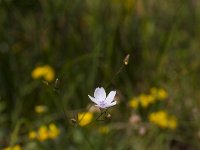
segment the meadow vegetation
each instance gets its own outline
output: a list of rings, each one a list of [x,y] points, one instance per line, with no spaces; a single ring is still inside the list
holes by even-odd
[[[27,0],[0,0],[0,136],[0,149],[7,150],[74,150],[78,149],[89,150],[194,150],[200,149],[200,43],[200,2],[196,0],[169,0],[165,1],[147,0]],[[115,97],[117,105],[105,110],[93,106],[93,102],[89,99],[88,95],[92,95],[96,87],[104,87],[107,92],[114,90],[118,91]]]

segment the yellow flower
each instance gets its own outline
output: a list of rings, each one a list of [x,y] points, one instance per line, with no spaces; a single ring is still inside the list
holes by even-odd
[[[167,98],[168,96],[168,94],[166,90],[161,88],[159,89],[158,89],[154,87],[150,89],[150,92],[152,95],[153,96],[159,100],[163,100]]]
[[[44,126],[41,126],[38,130],[38,137],[37,137],[39,141],[43,141],[48,139],[49,135],[48,134],[48,128],[47,127],[43,125]]]
[[[17,144],[17,145],[11,147],[7,147],[2,150],[21,150],[21,146]]]
[[[103,126],[99,128],[99,132],[103,134],[107,134],[110,130],[108,126]]]
[[[158,92],[158,99],[162,100],[167,98],[168,96],[168,92],[167,94],[166,90],[162,89],[159,89]]]
[[[156,124],[160,127],[163,128],[167,128],[168,123],[167,118],[167,113],[164,111],[159,111],[154,113],[153,113],[149,115],[149,119],[152,123]]]
[[[37,132],[33,131],[30,131],[29,134],[29,139],[36,139],[42,142],[43,141],[47,140],[48,139],[55,139],[60,133],[60,131],[55,124],[51,123],[48,127],[44,125],[43,125],[39,128]]]
[[[167,114],[165,111],[160,111],[159,113],[158,111],[157,118],[158,122],[156,123],[162,128],[167,128],[168,125]]]
[[[44,78],[45,80],[50,82],[54,80],[55,76],[55,73],[53,68],[48,65],[44,65],[46,66],[42,66],[35,68],[32,72],[32,77],[33,79]]]
[[[21,146],[20,145],[16,145],[11,149],[14,150],[21,150]]]
[[[138,108],[139,102],[137,98],[133,98],[129,101],[129,105],[130,107],[135,109]]]
[[[44,73],[43,72],[43,67],[39,67],[35,68],[32,72],[32,77],[35,79],[41,78],[42,77]]]
[[[161,110],[160,111],[152,113],[149,115],[149,121],[157,125],[162,128],[168,128],[175,129],[177,126],[177,122],[175,117],[173,115],[173,117],[168,115],[165,111]]]
[[[151,95],[141,94],[139,97],[139,99],[141,106],[145,108],[149,106],[149,104],[153,103],[155,100],[153,96]]]
[[[89,112],[85,112],[83,113],[79,113],[78,116],[79,125],[82,126],[86,126],[87,125],[92,121],[93,117],[93,113]]]
[[[43,105],[39,105],[35,106],[35,112],[39,114],[47,112],[48,109],[47,106]]]
[[[151,95],[146,95],[146,98],[149,103],[151,103],[155,102],[155,97],[154,97]]]
[[[49,126],[49,138],[54,139],[60,134],[60,131],[55,124],[51,123]]]
[[[52,67],[46,65],[45,67],[44,65],[44,71],[45,73],[44,77],[46,80],[50,82],[54,80],[55,74],[55,73],[53,69],[54,68],[50,68]]]
[[[37,137],[37,133],[34,131],[30,131],[29,134],[29,139],[35,139]]]

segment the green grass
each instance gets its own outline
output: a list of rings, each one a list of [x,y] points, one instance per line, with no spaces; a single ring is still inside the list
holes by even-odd
[[[199,112],[200,68],[199,44],[200,36],[199,24],[200,14],[200,5],[198,1],[177,0],[160,1],[130,0],[102,0],[61,0],[37,1],[31,0],[27,1],[23,0],[1,0],[0,5],[0,120],[0,149],[12,144],[18,143],[26,150],[37,149],[101,149],[166,150],[195,150],[200,148],[199,142],[200,134],[199,124],[200,120]],[[165,88],[168,92],[169,97],[166,103],[167,110],[178,118],[179,127],[175,130],[163,130],[143,120],[139,125],[130,126],[129,117],[137,112],[128,107],[128,102],[132,97],[142,93],[147,93],[153,86]],[[108,91],[114,89],[118,90],[119,104],[110,111],[112,118],[110,122],[100,122],[84,127],[75,127],[69,123],[77,112],[86,111],[90,101],[87,95],[92,93],[97,86],[104,86]],[[43,142],[31,141],[27,138],[28,132],[50,122],[56,123],[62,132],[57,139]],[[35,67],[48,64],[55,69],[56,77],[60,79],[60,92],[58,96],[54,90],[54,82],[47,85],[40,79],[35,81],[31,76],[31,72]],[[47,114],[39,116],[34,112],[34,107],[39,104],[43,104],[49,107]],[[98,126],[107,125],[112,129],[109,133],[105,135],[98,132]],[[130,54],[129,65],[125,67],[116,75],[123,63],[126,54]],[[141,136],[138,131],[141,126],[148,127],[145,135]],[[67,119],[63,113],[63,107],[66,111]]]

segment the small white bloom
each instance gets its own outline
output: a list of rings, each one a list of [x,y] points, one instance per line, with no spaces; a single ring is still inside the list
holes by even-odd
[[[93,97],[89,95],[88,95],[92,102],[93,101],[96,105],[97,106],[101,108],[106,108],[111,107],[115,105],[116,105],[116,103],[118,102],[114,101],[115,94],[116,96],[116,91],[111,91],[106,98],[106,93],[103,87],[99,88],[98,86],[95,90],[94,95],[94,97]]]

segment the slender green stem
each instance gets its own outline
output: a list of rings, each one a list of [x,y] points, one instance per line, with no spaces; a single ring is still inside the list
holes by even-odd
[[[109,83],[107,84],[106,84],[105,88],[107,88],[115,79],[120,73],[123,69],[125,67],[124,63],[115,74],[111,79]]]

